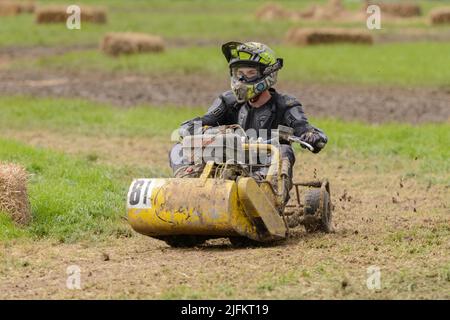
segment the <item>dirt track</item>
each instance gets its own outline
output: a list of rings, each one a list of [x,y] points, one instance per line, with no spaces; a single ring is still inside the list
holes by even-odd
[[[448,290],[450,275],[448,260],[450,230],[448,220],[449,186],[425,181],[406,174],[420,169],[421,163],[393,157],[386,161],[377,157],[362,158],[355,155],[330,153],[326,152],[316,155],[304,152],[298,155],[295,172],[305,180],[315,177],[328,177],[332,183],[332,196],[334,207],[336,234],[306,234],[302,228],[295,230],[291,239],[279,246],[263,248],[233,249],[226,240],[216,240],[206,246],[190,249],[172,249],[162,242],[134,234],[131,238],[112,238],[99,243],[60,244],[49,240],[33,241],[27,239],[0,244],[0,298],[87,298],[272,298],[432,298],[449,299]],[[67,139],[52,132],[11,132],[5,135],[31,144],[75,154],[89,154],[95,150],[101,161],[108,159],[116,164],[137,163],[141,158],[130,158],[130,154],[140,155],[147,152],[148,141],[124,138],[72,137]],[[371,266],[378,266],[381,270],[382,289],[374,292],[366,288],[367,270]],[[81,268],[81,290],[68,290],[66,268],[74,264]],[[161,152],[149,152],[148,164],[164,166],[169,144],[156,140],[151,142],[161,144]]]
[[[38,241],[24,240],[0,244],[0,298],[282,298],[431,298],[450,299],[448,288],[450,279],[448,260],[450,230],[448,222],[449,186],[435,185],[404,176],[413,164],[394,158],[387,168],[379,158],[355,159],[347,155],[303,154],[298,158],[295,171],[306,180],[316,174],[332,180],[332,197],[335,208],[335,234],[306,234],[302,229],[294,230],[292,238],[280,246],[248,249],[232,249],[227,241],[219,240],[202,247],[183,250],[170,248],[162,242],[138,235],[129,238],[111,239],[102,243],[61,244],[47,240]],[[110,103],[120,107],[168,104],[194,106],[207,106],[215,96],[228,87],[227,79],[216,79],[209,76],[191,75],[186,78],[168,77],[153,78],[133,75],[48,73],[0,71],[0,94],[22,94],[43,97],[75,97]],[[450,92],[443,89],[413,89],[312,85],[281,83],[279,89],[300,97],[309,116],[328,116],[372,122],[398,121],[414,123],[450,121]],[[138,161],[127,156],[135,149],[144,152],[147,141],[133,141],[133,145],[126,139],[66,139],[75,146],[63,145],[63,137],[48,133],[24,132],[10,132],[8,136],[34,144],[73,153],[97,151],[101,160],[107,158],[118,163]],[[66,268],[70,265],[80,265],[82,290],[67,290],[66,285]],[[382,289],[375,292],[366,288],[367,268],[375,265],[381,268]],[[154,154],[151,164],[165,165],[166,150]]]
[[[46,240],[36,242],[28,240],[0,244],[0,298],[203,298],[320,298],[430,298],[449,299],[448,288],[450,277],[447,258],[450,232],[448,222],[448,188],[441,185],[432,185],[409,178],[402,178],[404,162],[395,161],[383,169],[384,175],[379,174],[379,158],[348,160],[347,155],[337,156],[303,154],[296,165],[296,172],[304,174],[304,179],[309,179],[316,175],[332,179],[332,196],[334,205],[336,234],[306,234],[302,228],[294,230],[292,238],[279,246],[260,248],[234,249],[225,240],[216,240],[205,246],[189,249],[172,249],[162,242],[136,234],[130,238],[112,238],[106,242],[94,243],[60,244]],[[75,264],[81,268],[81,290],[68,290],[66,268]],[[367,269],[372,265],[381,269],[381,289],[373,292],[366,287]]]
[[[192,106],[208,106],[217,95],[229,87],[227,78],[214,78],[209,75],[201,75],[148,77],[131,75],[80,73],[75,74],[27,71],[2,71],[0,73],[0,94],[9,95],[13,94],[38,96],[87,98],[95,101],[111,103],[118,106],[128,107],[138,105],[169,105]],[[282,82],[278,87],[280,91],[291,93],[298,97],[304,105],[308,115],[313,116],[338,117],[347,120],[360,120],[374,123],[391,121],[415,123],[428,122],[443,122],[450,121],[450,89],[428,88],[399,88],[337,85],[317,85]]]

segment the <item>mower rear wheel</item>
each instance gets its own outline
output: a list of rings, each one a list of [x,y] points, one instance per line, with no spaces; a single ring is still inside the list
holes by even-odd
[[[305,196],[304,217],[304,225],[307,232],[314,232],[319,231],[323,232],[328,233],[332,232],[332,226],[331,222],[332,218],[332,214],[331,203],[329,194],[326,190],[316,189],[312,189],[307,192]],[[321,203],[321,196],[323,196],[323,203]]]

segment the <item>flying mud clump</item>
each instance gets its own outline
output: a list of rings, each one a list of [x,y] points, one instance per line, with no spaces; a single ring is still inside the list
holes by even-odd
[[[21,165],[0,163],[0,212],[5,213],[11,217],[14,222],[25,225],[29,223],[31,219],[31,212],[27,192],[27,187],[28,175],[25,169]]]
[[[17,1],[19,0],[13,1],[2,1],[0,0],[0,16],[13,16],[18,15],[24,13],[30,13],[34,12],[35,8],[35,5],[33,1]]]
[[[446,24],[450,24],[450,7],[443,7],[441,8],[436,8],[430,12],[430,18],[431,24],[436,25]]]
[[[61,6],[48,6],[44,7],[38,7],[36,10],[36,23],[40,24],[55,23],[66,23],[66,22],[70,15],[67,11],[67,7]],[[106,10],[102,8],[83,6],[80,11],[80,16],[81,22],[88,22],[92,23],[103,24],[107,22],[107,15]]]
[[[343,29],[313,29],[294,27],[289,30],[286,35],[285,40],[287,43],[295,45],[310,45],[327,44],[342,43],[365,44],[373,44],[373,36],[367,32],[363,31]]]
[[[101,43],[100,48],[103,52],[109,55],[116,56],[124,54],[132,54],[154,52],[160,52],[164,51],[165,47],[164,41],[161,37],[153,35],[140,33],[135,33],[125,32],[123,33],[109,33],[105,35]]]

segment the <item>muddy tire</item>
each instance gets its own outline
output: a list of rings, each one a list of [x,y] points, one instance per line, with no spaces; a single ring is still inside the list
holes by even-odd
[[[332,232],[332,226],[331,222],[332,218],[332,214],[330,197],[328,192],[324,190],[323,198],[323,207],[321,201],[321,197],[322,189],[312,189],[307,192],[305,196],[304,217],[304,225],[307,232],[323,232],[328,233]]]
[[[170,246],[174,248],[188,248],[198,246],[203,244],[203,243],[208,239],[203,237],[191,235],[178,235],[174,236],[158,237],[158,239],[163,241]]]

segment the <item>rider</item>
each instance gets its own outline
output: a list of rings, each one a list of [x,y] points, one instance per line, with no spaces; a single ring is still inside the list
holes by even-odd
[[[202,126],[214,126],[234,124],[238,124],[245,130],[254,129],[257,133],[264,129],[268,131],[275,129],[280,125],[292,128],[295,136],[308,143],[314,148],[314,153],[319,152],[327,142],[327,137],[321,130],[310,125],[303,111],[302,105],[295,97],[277,92],[273,87],[277,80],[277,74],[283,65],[283,59],[277,58],[272,50],[264,44],[255,42],[228,42],[222,46],[222,51],[229,65],[231,80],[231,90],[223,93],[214,101],[205,115],[187,121],[182,124],[179,130],[180,136],[192,135],[194,131],[194,122],[201,122]],[[282,173],[287,175],[288,180],[287,191],[292,188],[292,168],[295,162],[295,156],[290,143],[281,141]],[[184,166],[180,161],[181,145],[177,143],[170,153],[171,168],[175,171]]]

